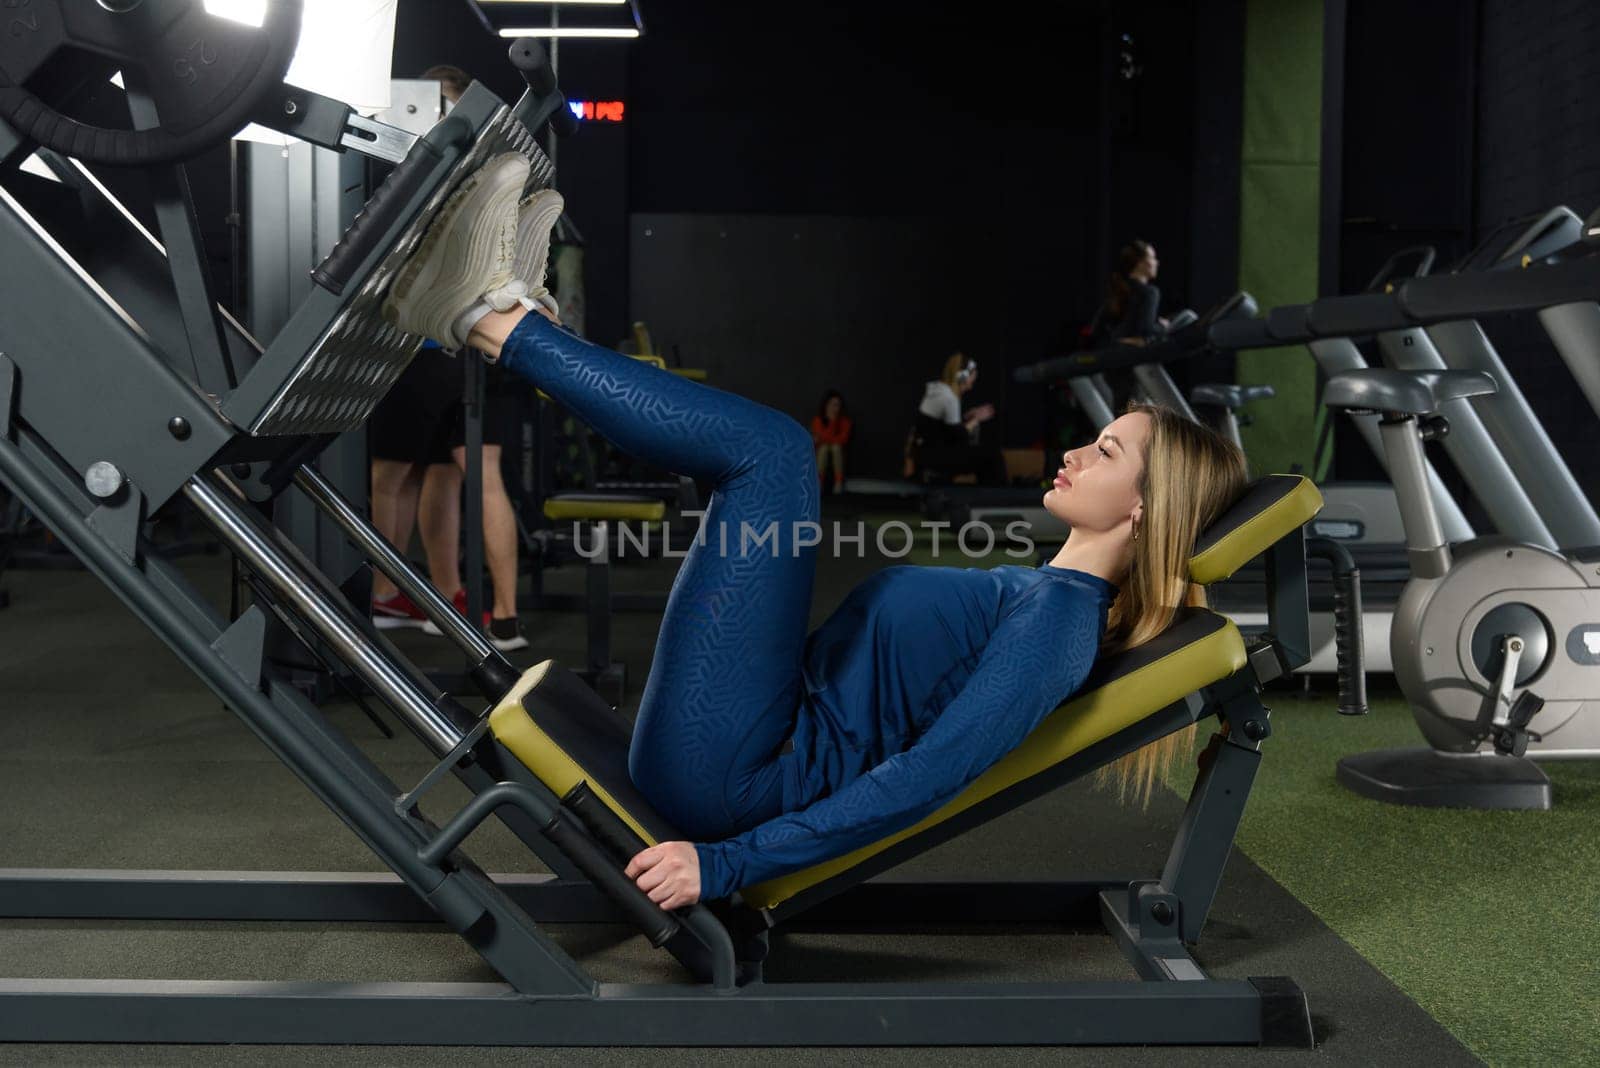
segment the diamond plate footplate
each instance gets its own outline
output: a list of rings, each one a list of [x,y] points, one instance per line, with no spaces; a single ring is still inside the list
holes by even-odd
[[[253,436],[264,437],[341,433],[361,426],[419,351],[424,338],[401,331],[382,317],[382,304],[400,267],[413,252],[443,203],[467,175],[492,157],[511,150],[527,156],[532,164],[529,189],[550,187],[554,177],[553,166],[525,125],[503,105],[483,128],[470,151],[455,166],[336,317],[248,429]]]

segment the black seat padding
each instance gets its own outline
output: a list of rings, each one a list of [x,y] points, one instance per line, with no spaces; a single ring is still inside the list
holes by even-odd
[[[1190,401],[1195,404],[1221,407],[1231,411],[1238,411],[1244,404],[1261,399],[1269,399],[1275,397],[1275,388],[1270,385],[1245,385],[1218,383],[1208,383],[1194,387],[1190,394]]]

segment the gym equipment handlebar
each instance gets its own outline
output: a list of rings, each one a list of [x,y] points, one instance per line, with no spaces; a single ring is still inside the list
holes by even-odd
[[[425,138],[416,143],[406,157],[384,181],[325,259],[310,273],[314,283],[336,295],[341,294],[359,266],[390,232],[399,215],[423,187],[442,153]]]
[[[1333,568],[1333,615],[1339,700],[1337,709],[1341,715],[1358,716],[1368,714],[1364,668],[1364,639],[1362,625],[1363,612],[1359,571],[1346,547],[1330,538],[1308,538],[1306,545],[1307,555],[1327,559]]]

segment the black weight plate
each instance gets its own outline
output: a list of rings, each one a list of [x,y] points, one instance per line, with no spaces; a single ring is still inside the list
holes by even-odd
[[[42,0],[0,0],[0,75],[8,85],[21,85],[52,57],[66,40],[59,4]]]
[[[37,142],[83,160],[123,164],[170,162],[192,156],[237,131],[263,97],[280,87],[294,52],[303,0],[269,0],[264,25],[258,28],[208,14],[201,0],[126,0],[128,9],[113,12],[94,0],[0,0],[0,12],[8,5],[55,14],[54,34],[42,20],[35,40],[15,51],[14,69],[40,71],[54,55],[58,64],[87,51],[122,67],[129,88],[149,95],[161,124],[141,131],[104,129],[74,120],[18,86],[0,88],[0,114]],[[71,45],[75,52],[60,52],[61,44]]]

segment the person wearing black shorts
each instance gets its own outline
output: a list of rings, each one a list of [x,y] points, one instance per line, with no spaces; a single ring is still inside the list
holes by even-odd
[[[493,602],[487,625],[492,643],[505,652],[526,648],[528,644],[521,632],[517,608],[518,530],[514,510],[502,476],[503,451],[519,447],[526,390],[519,382],[497,366],[485,368],[482,464],[483,496],[482,527],[484,558],[490,574]],[[434,491],[449,501],[456,502],[453,527],[448,533],[452,547],[460,543],[459,504],[466,466],[466,409],[458,383],[455,403],[445,417],[446,425],[441,436],[447,442],[445,466],[429,468]],[[446,578],[452,580],[451,588],[441,583],[440,588],[462,589],[455,553],[451,552]],[[465,592],[457,595],[457,607],[465,613]],[[423,630],[434,632],[433,624],[425,624]]]
[[[429,341],[374,413],[370,433],[373,523],[402,553],[419,526],[432,582],[466,615],[466,595],[460,572],[461,493],[466,462],[463,371],[458,361],[446,358],[436,344]],[[518,528],[501,473],[502,448],[519,442],[521,390],[505,373],[492,368],[486,382],[483,427],[483,517],[484,555],[491,574],[493,605],[481,621],[493,644],[503,651],[526,649],[516,606]],[[378,573],[374,579],[372,615],[379,628],[415,627],[436,635],[440,631],[385,577]],[[439,81],[447,111],[469,87],[472,78],[458,67],[440,64],[423,72],[420,78]]]
[[[456,561],[459,538],[459,476],[455,480],[455,495],[449,492],[450,473],[454,470],[452,428],[461,407],[462,377],[459,364],[431,345],[421,350],[376,409],[369,424],[372,517],[375,528],[403,553],[409,545],[414,528],[419,526],[431,578],[440,591],[450,597],[461,585]],[[372,611],[374,621],[382,629],[421,627],[428,621],[421,611],[381,573],[374,573]]]

